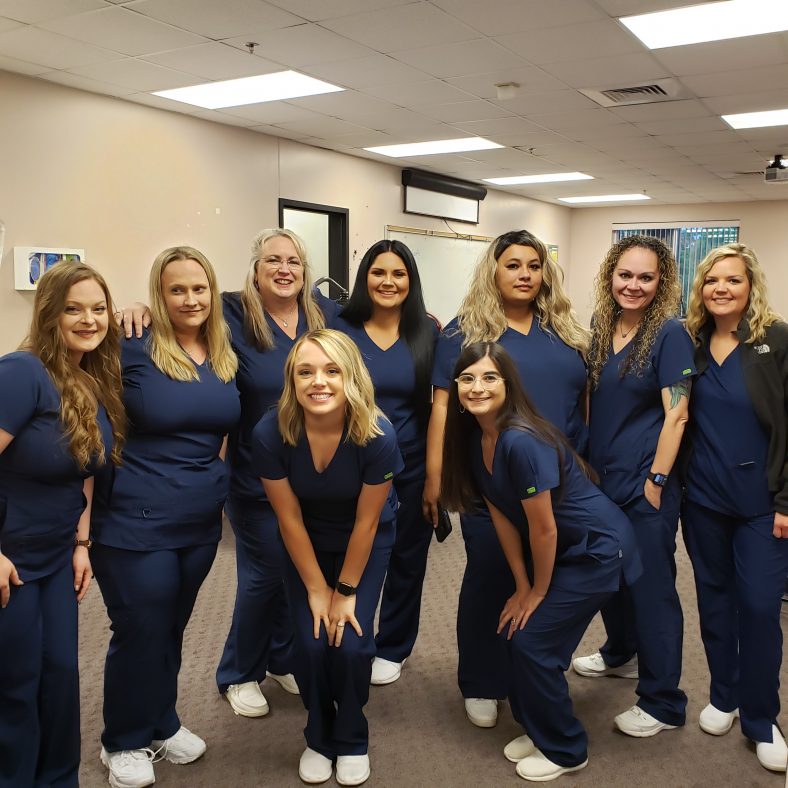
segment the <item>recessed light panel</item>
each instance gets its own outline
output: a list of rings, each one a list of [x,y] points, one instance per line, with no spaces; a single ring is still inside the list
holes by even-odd
[[[734,129],[759,128],[764,127],[788,125],[788,109],[774,110],[726,115],[721,116],[723,120],[729,124]]]
[[[153,92],[154,95],[209,109],[217,109],[343,91],[344,88],[292,71],[285,71],[275,73],[209,83],[187,87]]]
[[[633,201],[650,200],[650,197],[641,193],[634,194],[618,194],[587,196],[565,197],[558,198],[559,201],[571,204]]]
[[[440,140],[406,144],[401,144],[364,148],[368,151],[390,157],[407,157],[473,151],[500,148],[505,147],[482,137],[466,137],[468,138]]]
[[[567,173],[552,173],[536,175],[519,176],[495,178],[488,178],[482,179],[486,182],[498,185],[517,185],[559,182],[585,180],[592,179],[594,177],[580,172],[569,172]]]
[[[788,3],[783,0],[728,0],[724,2],[710,2],[698,5],[621,18],[621,22],[650,49],[670,47],[758,35],[788,30]]]

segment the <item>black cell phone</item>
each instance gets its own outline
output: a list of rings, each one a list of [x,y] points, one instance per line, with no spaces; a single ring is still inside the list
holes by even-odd
[[[434,529],[435,537],[438,542],[443,542],[452,533],[452,525],[448,511],[443,506],[438,506],[438,524]]]

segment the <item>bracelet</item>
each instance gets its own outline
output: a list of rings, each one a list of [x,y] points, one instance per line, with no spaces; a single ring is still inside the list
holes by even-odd
[[[89,550],[92,545],[92,540],[90,539],[81,540],[75,536],[74,544],[75,548],[78,547],[84,547]]]

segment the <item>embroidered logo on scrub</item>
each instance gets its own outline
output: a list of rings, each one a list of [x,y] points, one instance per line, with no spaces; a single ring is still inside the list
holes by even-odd
[[[768,344],[761,344],[763,345],[759,345],[755,346],[755,351],[759,354],[763,354],[768,353],[770,352],[770,348]]]
[[[682,372],[683,375],[687,375],[691,374],[692,371],[691,368],[686,368],[688,369],[684,369]]]
[[[531,495],[535,493],[536,493],[536,487],[534,486],[532,486],[526,489],[527,494]]]
[[[393,472],[389,472],[383,476],[384,480],[388,480],[393,478],[394,475]]]

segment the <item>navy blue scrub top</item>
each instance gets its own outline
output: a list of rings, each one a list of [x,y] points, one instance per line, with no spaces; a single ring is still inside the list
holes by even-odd
[[[255,471],[259,478],[274,480],[286,478],[299,501],[304,523],[313,545],[318,550],[341,552],[346,550],[355,521],[357,503],[363,484],[378,485],[391,480],[402,471],[403,465],[393,426],[383,417],[378,422],[384,434],[375,437],[365,446],[358,446],[343,436],[333,457],[322,473],[316,471],[307,437],[303,430],[296,447],[284,443],[279,430],[276,410],[267,413],[255,428],[253,436]],[[397,499],[393,485],[380,516],[375,544],[387,548],[394,545]]]
[[[274,341],[274,346],[266,351],[259,351],[247,335],[244,326],[244,314],[239,292],[226,292],[222,294],[224,316],[231,332],[232,346],[238,357],[239,365],[236,382],[240,394],[241,418],[237,428],[230,436],[228,456],[231,469],[230,495],[245,498],[250,502],[266,500],[259,476],[252,471],[252,431],[262,416],[271,408],[276,406],[284,385],[284,363],[295,341],[286,334],[269,314],[265,313]],[[336,317],[337,304],[315,290],[313,295],[325,318],[327,327],[331,327]],[[299,305],[296,339],[307,330],[307,323],[303,311]]]
[[[602,370],[598,384],[591,397],[589,433],[589,460],[600,477],[600,488],[616,503],[623,506],[643,495],[643,487],[655,456],[658,439],[664,422],[664,410],[660,391],[696,374],[692,341],[680,322],[670,318],[662,326],[654,342],[649,363],[639,374],[629,373],[622,378],[619,370],[633,346],[631,342],[615,354],[612,349]],[[669,482],[672,490],[678,483],[678,474],[673,473]]]
[[[129,420],[129,435],[122,454],[123,464],[111,473],[97,473],[92,514],[92,535],[97,542],[112,547],[138,551],[173,549],[217,542],[221,535],[221,513],[229,487],[229,476],[225,463],[218,457],[224,435],[234,428],[240,416],[240,404],[235,382],[224,383],[216,376],[207,360],[197,367],[200,381],[180,381],[171,379],[155,366],[147,351],[148,334],[122,341],[123,398]]]
[[[587,447],[588,431],[584,419],[584,401],[580,402],[587,383],[587,368],[579,352],[565,344],[556,334],[545,331],[535,316],[530,330],[527,335],[509,327],[497,341],[506,349],[518,368],[521,382],[540,414],[546,418],[565,435],[578,453],[584,455]],[[456,317],[445,328],[438,343],[432,381],[435,387],[449,390],[452,382],[454,366],[462,350],[463,335],[458,331]]]
[[[552,495],[554,516],[557,528],[557,547],[551,586],[588,592],[618,591],[622,572],[628,584],[634,582],[641,575],[642,567],[629,520],[584,474],[571,454],[567,452],[563,460],[564,479],[561,500],[556,504],[557,493]],[[484,465],[481,442],[481,431],[477,430],[471,445],[471,466],[474,480],[481,494],[505,515],[520,532],[527,564],[531,564],[527,522],[522,501],[548,490],[556,490],[560,485],[559,456],[557,450],[526,430],[511,428],[501,432],[495,446],[491,475]]]
[[[692,440],[692,452],[688,466],[686,495],[689,500],[718,512],[736,517],[751,518],[774,512],[773,497],[769,490],[767,466],[769,435],[758,420],[746,387],[742,368],[741,349],[738,345],[719,366],[707,347],[708,367],[698,377],[693,386],[689,427]]]
[[[78,522],[84,510],[83,480],[96,470],[95,465],[82,472],[70,452],[60,417],[60,395],[39,357],[20,350],[0,358],[0,427],[15,437],[0,456],[0,550],[13,563],[23,581],[36,580],[59,570],[71,561]],[[111,427],[103,407],[98,405],[98,422],[105,448],[106,463],[110,463],[113,440]]]
[[[352,324],[340,317],[334,327],[347,334],[357,344],[374,384],[376,403],[386,415],[394,427],[405,464],[405,471],[398,478],[398,482],[414,481],[425,476],[426,424],[420,424],[415,399],[416,374],[412,354],[404,338],[400,336],[395,343],[385,351],[371,339],[363,325]],[[437,342],[439,331],[434,324],[433,341]]]

